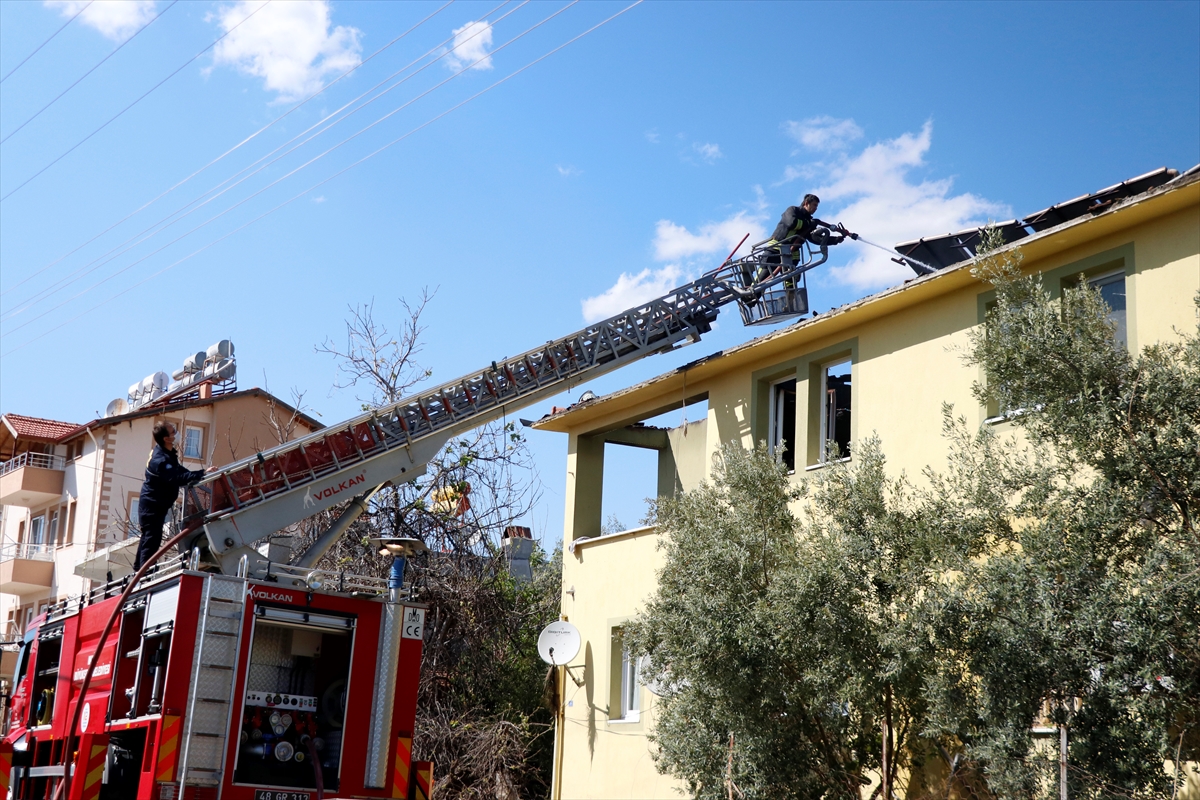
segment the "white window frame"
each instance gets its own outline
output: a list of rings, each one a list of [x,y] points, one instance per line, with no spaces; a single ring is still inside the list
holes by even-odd
[[[192,460],[197,460],[202,461],[204,457],[204,430],[202,427],[193,425],[184,425],[183,448],[182,457]],[[197,444],[194,455],[189,447],[190,441],[189,435],[194,431],[197,438]]]
[[[46,545],[45,537],[46,531],[46,518],[44,513],[37,516],[31,517],[26,539],[31,548],[40,548]]]
[[[61,523],[60,518],[61,517],[60,510],[56,509],[47,512],[49,519],[47,526],[47,545],[50,547],[57,547]]]
[[[851,375],[851,401],[850,410],[853,415],[853,362],[851,358],[847,357],[823,364],[821,368],[821,400],[819,428],[821,434],[818,464],[836,463],[849,460],[849,456],[843,457],[836,457],[830,460],[826,451],[826,443],[835,438],[835,419],[830,419],[829,413],[831,393],[829,382],[830,370],[845,365],[847,369],[847,373]]]
[[[641,683],[639,675],[639,660],[632,657],[628,650],[623,647],[621,665],[621,682],[620,710],[621,714],[618,720],[622,722],[640,722],[641,704]]]
[[[784,439],[784,430],[787,420],[785,414],[785,390],[788,383],[792,385],[793,398],[797,398],[798,380],[794,377],[774,381],[770,386],[769,427],[770,433],[768,450],[771,455],[775,456],[777,447]],[[792,460],[792,465],[789,471],[794,473],[798,446],[797,426],[797,399],[793,399],[792,420],[792,441],[787,452]]]

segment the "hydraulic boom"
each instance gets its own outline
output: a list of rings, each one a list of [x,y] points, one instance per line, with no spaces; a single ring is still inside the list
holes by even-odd
[[[392,480],[418,476],[449,439],[643,357],[675,348],[682,341],[694,342],[709,331],[722,306],[740,300],[745,308],[768,306],[764,296],[774,286],[791,286],[802,273],[826,260],[826,247],[819,246],[819,257],[806,246],[794,267],[774,270],[766,278],[754,263],[761,255],[726,261],[719,269],[654,300],[519,355],[491,362],[486,368],[226,466],[204,479],[188,497],[184,522],[185,530],[203,531],[225,574],[234,574],[242,557],[260,558],[249,545],[267,535]]]

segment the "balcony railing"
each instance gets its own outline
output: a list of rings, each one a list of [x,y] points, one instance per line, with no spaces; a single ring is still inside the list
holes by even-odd
[[[5,542],[0,545],[0,562],[18,559],[45,561],[53,561],[53,545],[47,544]]]
[[[63,456],[40,453],[26,452],[0,464],[0,476],[4,475],[21,468],[28,466],[45,469],[62,470],[66,467]]]

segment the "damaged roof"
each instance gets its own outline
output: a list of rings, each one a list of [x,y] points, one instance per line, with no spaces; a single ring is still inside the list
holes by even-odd
[[[810,318],[804,318],[724,351],[719,351],[622,390],[555,410],[530,425],[535,429],[562,432],[591,429],[616,413],[635,410],[644,419],[680,405],[681,391],[692,390],[694,394],[683,399],[684,406],[707,396],[693,390],[701,381],[745,364],[749,364],[775,356],[785,357],[809,341],[814,341],[977,282],[970,269],[974,262],[974,254],[946,268],[910,280]],[[1019,246],[1030,260],[1042,259],[1112,232],[1200,202],[1200,164],[1180,175],[1175,170],[1159,170],[1084,197],[1099,198],[1111,190],[1170,173],[1166,182],[1150,182],[1137,196],[1112,196],[1112,202],[1084,206],[1084,212],[1060,223],[1025,235],[999,249],[998,253]],[[1092,223],[1107,228],[1099,233],[1081,230]],[[1081,197],[1042,212],[1080,202]]]

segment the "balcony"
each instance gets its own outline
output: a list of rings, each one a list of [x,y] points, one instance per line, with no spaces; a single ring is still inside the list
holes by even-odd
[[[51,586],[54,568],[52,547],[45,544],[17,543],[5,542],[0,547],[0,583],[1,591],[6,594],[23,595],[48,590]]]
[[[62,456],[25,452],[0,465],[0,505],[11,505],[29,508],[50,503],[60,498],[63,490],[64,460]]]

